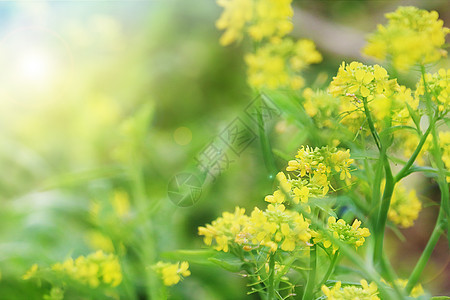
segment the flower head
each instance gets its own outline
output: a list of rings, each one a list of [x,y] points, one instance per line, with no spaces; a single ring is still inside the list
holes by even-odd
[[[169,286],[177,284],[181,280],[185,277],[191,276],[191,272],[188,270],[189,266],[188,262],[185,261],[172,264],[160,261],[155,265],[153,267],[155,270],[161,277],[163,281],[164,285]]]
[[[100,250],[87,256],[80,256],[74,260],[71,257],[62,263],[56,263],[50,267],[53,271],[65,274],[82,283],[95,287],[99,286],[101,282],[102,282],[113,287],[118,286],[122,280],[122,271],[117,256],[113,254],[106,254]]]
[[[309,40],[300,40],[296,42],[286,38],[282,39],[275,39],[268,43],[258,48],[255,53],[250,53],[245,56],[245,61],[248,67],[248,82],[251,87],[258,89],[263,88],[274,89],[282,87],[289,87],[295,89],[301,88],[304,84],[304,79],[298,73],[311,64],[318,63],[322,60],[321,54],[316,50],[313,42]]]
[[[220,40],[220,43],[225,46],[237,41],[241,40],[246,32],[254,41],[260,41],[266,38],[278,37],[282,37],[292,31],[293,27],[292,23],[290,19],[293,15],[293,11],[291,5],[292,0],[279,0],[275,1],[271,0],[217,0],[218,5],[225,9],[216,23],[216,27],[225,31]]]
[[[235,236],[241,231],[244,226],[248,221],[248,216],[245,215],[245,209],[236,207],[234,213],[224,212],[221,217],[217,219],[210,224],[207,224],[204,228],[203,226],[198,228],[199,235],[204,236],[204,243],[209,246],[215,241],[217,246],[213,247],[218,251],[229,252],[229,244],[234,242]]]
[[[399,7],[395,12],[386,14],[388,21],[387,26],[379,25],[377,31],[368,38],[368,45],[364,48],[363,52],[368,55],[384,60],[388,55],[392,60],[393,64],[396,68],[406,70],[411,66],[418,63],[421,64],[437,61],[448,53],[441,48],[445,43],[445,36],[449,33],[449,29],[443,26],[443,21],[438,19],[438,14],[435,10],[430,12],[410,6],[411,7]]]
[[[392,196],[391,203],[388,213],[388,218],[394,223],[399,225],[404,228],[413,226],[413,222],[418,218],[418,215],[422,207],[421,203],[417,197],[415,189],[410,190],[408,194],[404,186],[398,184],[395,188]]]
[[[378,296],[378,290],[376,284],[372,282],[369,286],[366,280],[360,280],[361,286],[349,285],[343,287],[340,281],[336,282],[336,283],[331,289],[324,285],[322,287],[322,291],[326,298],[330,300],[381,300]]]
[[[356,248],[362,245],[365,241],[365,237],[371,236],[370,235],[369,229],[360,227],[361,221],[355,219],[352,225],[347,224],[343,219],[336,220],[335,217],[330,216],[328,219],[328,225],[326,229],[328,235],[320,231],[316,233],[314,239],[314,243],[322,243],[325,248],[332,246],[333,252],[334,254],[340,247],[331,239],[327,236],[330,235],[335,239],[347,244],[352,245]]]
[[[310,221],[306,219],[300,214],[294,211],[287,210],[283,204],[269,204],[265,211],[255,208],[248,220],[248,223],[236,237],[235,241],[245,249],[251,250],[264,246],[269,247],[272,252],[280,248],[285,251],[293,251],[297,248],[304,248],[311,237],[311,230],[309,229]]]
[[[437,73],[431,74],[426,74],[425,79],[427,87],[431,95],[431,98],[438,108],[439,112],[448,112],[450,109],[450,69],[440,69]],[[417,85],[416,94],[416,98],[425,94],[425,90],[423,81],[422,77]]]

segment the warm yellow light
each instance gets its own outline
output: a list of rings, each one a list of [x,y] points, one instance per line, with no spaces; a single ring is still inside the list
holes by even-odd
[[[28,83],[42,83],[46,82],[50,79],[52,74],[54,70],[54,64],[48,55],[35,51],[37,52],[27,52],[23,53],[18,56],[17,75],[19,80],[24,80]]]

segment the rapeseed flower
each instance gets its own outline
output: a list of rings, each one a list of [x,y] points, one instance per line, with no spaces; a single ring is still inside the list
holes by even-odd
[[[322,287],[322,291],[326,298],[330,300],[381,300],[378,296],[378,289],[375,283],[368,284],[366,280],[360,280],[361,286],[349,285],[343,287],[340,281],[336,282],[336,283],[331,289],[324,285]]]
[[[98,287],[102,282],[113,287],[118,286],[122,280],[122,271],[117,256],[113,254],[106,254],[100,250],[87,256],[80,256],[74,260],[70,258],[61,263],[57,263],[51,266],[51,269],[55,272],[67,275],[75,280],[93,287]]]
[[[450,107],[450,69],[440,69],[437,73],[431,74],[425,74],[425,79],[428,90],[431,96],[431,100],[437,105],[439,111],[445,113],[449,111]],[[423,81],[422,77],[417,85],[416,94],[416,98],[425,94],[425,90]]]
[[[416,191],[412,189],[408,192],[407,192],[405,187],[399,183],[395,188],[392,195],[391,202],[388,213],[388,218],[394,223],[404,228],[412,227],[414,222],[418,217],[419,213],[422,207],[421,203],[416,195]]]
[[[344,151],[326,147],[318,148],[312,148],[303,146],[299,149],[295,160],[290,160],[286,169],[290,174],[288,180],[285,174],[281,172],[277,175],[277,179],[280,183],[279,188],[273,195],[266,196],[265,201],[272,203],[282,203],[286,201],[288,194],[295,204],[301,203],[307,203],[309,198],[314,197],[323,197],[328,193],[330,186],[330,180],[333,173],[338,172],[340,180],[346,180],[351,178],[350,169],[350,165],[354,162],[350,157],[349,150]]]
[[[415,111],[418,106],[418,101],[411,94],[411,90],[398,84],[396,79],[390,79],[385,69],[378,65],[368,66],[358,62],[354,62],[347,64],[343,62],[329,86],[328,91],[331,95],[340,99],[340,103],[339,110],[341,118],[341,122],[353,131],[359,130],[362,125],[366,121],[364,101],[367,101],[367,105],[373,117],[376,129],[382,129],[391,125],[406,125],[411,123],[408,105]]]
[[[318,63],[322,60],[321,54],[316,50],[313,42],[309,40],[300,40],[295,42],[290,39],[285,38],[283,39],[275,39],[270,42],[263,45],[256,50],[255,53],[250,53],[245,56],[245,61],[248,67],[248,82],[250,86],[256,89],[266,88],[273,89],[284,87],[288,87],[294,89],[300,89],[304,84],[304,80],[298,73],[311,64]]]
[[[450,131],[445,131],[447,132],[439,132],[439,145],[441,149],[442,153],[442,160],[447,170],[450,170]],[[450,181],[450,176],[447,176],[447,181]]]
[[[411,7],[400,7],[394,12],[385,15],[388,20],[387,26],[378,25],[377,31],[368,37],[368,45],[363,49],[363,53],[377,58],[383,60],[389,57],[396,68],[406,70],[411,66],[417,64],[424,64],[434,62],[446,56],[447,52],[441,48],[445,43],[445,37],[449,33],[449,29],[443,26],[443,21],[438,19],[440,15],[435,11],[430,12],[410,6]]]
[[[229,245],[234,242],[236,236],[240,233],[243,228],[247,223],[249,218],[245,214],[245,209],[243,208],[236,207],[234,213],[224,212],[221,217],[217,219],[210,224],[208,224],[204,227],[199,227],[198,230],[199,235],[204,236],[204,243],[209,246],[210,246],[214,240],[216,244],[214,247],[214,250],[228,252],[229,250]]]
[[[371,236],[370,235],[369,229],[360,227],[361,221],[355,219],[352,225],[347,224],[343,219],[336,220],[336,217],[329,216],[328,221],[327,228],[325,229],[334,239],[339,240],[344,243],[354,246],[356,248],[362,246],[365,241],[365,237]],[[320,231],[313,233],[314,237],[313,241],[316,244],[321,242],[326,249],[331,246],[334,254],[340,247],[330,239],[327,235]]]
[[[169,286],[177,284],[182,279],[191,275],[191,272],[187,269],[189,269],[189,263],[185,261],[174,263],[176,264],[167,263],[160,261],[153,267],[155,271],[160,275],[163,281],[164,285]]]
[[[87,256],[80,256],[76,259],[70,258],[61,263],[56,263],[51,266],[50,270],[44,269],[46,271],[54,272],[56,276],[66,276],[81,283],[94,288],[98,287],[101,283],[114,287],[118,286],[122,280],[122,271],[117,256],[113,254],[106,254],[100,250]],[[29,279],[35,276],[39,268],[37,264],[34,264],[26,274],[22,278],[25,280]]]
[[[224,8],[223,12],[215,24],[217,28],[225,31],[219,41],[224,47],[236,41],[240,41],[246,33],[255,41],[259,42],[265,39],[276,37],[282,37],[291,32],[293,28],[291,20],[293,13],[291,5],[292,0],[279,0],[275,1],[271,0],[217,0],[218,5]]]
[[[293,251],[297,248],[305,248],[311,237],[311,230],[309,229],[310,221],[306,219],[300,214],[294,211],[287,210],[283,204],[269,204],[265,211],[255,208],[248,219],[248,223],[236,237],[236,243],[250,250],[255,249],[261,246],[266,246],[270,248],[270,251],[274,252],[279,248],[285,251]]]

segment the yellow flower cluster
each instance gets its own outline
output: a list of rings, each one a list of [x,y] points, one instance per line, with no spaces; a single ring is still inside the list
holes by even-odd
[[[410,295],[408,296],[415,298],[419,297],[424,294],[424,290],[421,284],[420,283],[416,285],[415,285],[411,291]],[[395,283],[398,287],[405,288],[407,284],[408,280],[399,278],[395,280]],[[381,281],[392,287],[392,284],[387,282],[383,279]]]
[[[113,254],[106,254],[100,250],[85,257],[81,256],[73,260],[71,257],[62,263],[56,263],[50,267],[54,271],[63,273],[80,282],[91,286],[92,287],[97,287],[102,282],[113,287],[118,286],[122,280],[122,271],[117,256]]]
[[[306,203],[310,197],[323,197],[328,193],[330,186],[330,178],[336,172],[340,174],[340,180],[345,180],[351,178],[350,169],[350,165],[354,162],[350,157],[349,150],[344,151],[326,147],[312,149],[308,146],[299,149],[295,160],[289,161],[286,171],[291,172],[292,178],[287,179],[286,175],[281,172],[277,174],[276,178],[279,183],[279,188],[271,195],[266,196],[265,201],[272,203],[285,203],[287,194],[297,205],[299,202]]]
[[[368,106],[374,118],[375,126],[378,129],[384,128],[386,122],[392,125],[406,125],[410,121],[410,117],[407,104],[413,109],[417,109],[418,105],[418,100],[413,98],[410,89],[399,85],[395,79],[390,80],[386,70],[382,67],[378,65],[368,66],[358,62],[353,62],[346,64],[343,62],[338,71],[337,76],[333,77],[333,81],[329,85],[328,92],[333,96],[341,98],[339,110],[342,119],[341,122],[353,131],[358,130],[364,122],[366,118],[364,114],[364,99],[368,101]]]
[[[391,200],[391,204],[389,208],[388,215],[389,220],[398,225],[404,228],[412,227],[414,222],[418,217],[418,215],[422,207],[421,203],[418,198],[415,190],[411,190],[407,194],[406,188],[398,183],[395,188]]]
[[[245,210],[237,207],[234,213],[225,212],[221,217],[204,227],[199,227],[199,235],[204,236],[204,241],[207,246],[211,245],[213,240],[218,244],[214,248],[219,251],[229,252],[230,245],[236,245],[247,251],[258,249],[261,247],[268,247],[271,251],[275,251],[280,248],[285,251],[291,251],[295,250],[297,246],[304,247],[311,237],[311,233],[309,227],[310,221],[306,219],[299,213],[285,209],[284,205],[275,205],[269,204],[266,210],[262,211],[255,207],[250,216],[245,215]]]
[[[430,12],[413,7],[399,7],[396,11],[385,15],[388,20],[388,26],[378,25],[377,31],[368,38],[368,45],[363,49],[363,53],[383,60],[388,56],[392,59],[392,63],[396,68],[405,70],[415,64],[423,64],[437,61],[448,53],[441,48],[445,43],[445,37],[449,33],[449,29],[443,26],[443,21],[438,19],[438,14],[435,10]]]
[[[61,263],[57,263],[51,266],[51,270],[59,275],[65,275],[83,284],[88,285],[93,288],[97,287],[102,283],[115,287],[121,283],[122,279],[122,271],[117,256],[110,254],[106,254],[100,250],[85,257],[81,256],[74,260],[70,258]],[[29,279],[35,276],[39,268],[37,264],[35,264],[21,277],[25,280]]]
[[[314,91],[310,88],[305,88],[303,91],[303,95],[304,99],[303,106],[306,112],[316,123],[319,128],[325,127],[329,128],[333,126],[332,120],[337,118],[337,113],[339,109],[339,103],[338,99],[327,93],[323,91]]]
[[[191,272],[188,270],[189,266],[188,262],[184,261],[180,263],[180,262],[174,263],[176,264],[167,263],[160,261],[153,267],[155,271],[160,275],[163,281],[164,285],[169,286],[177,284],[181,280],[185,277],[191,276]]]
[[[264,88],[275,89],[281,87],[289,87],[293,89],[298,89],[304,86],[304,79],[300,76],[296,74],[306,68],[309,64],[318,63],[322,60],[321,54],[316,50],[313,42],[309,40],[300,40],[296,42],[286,38],[284,39],[272,39],[272,41],[258,48],[255,53],[250,53],[245,56],[245,60],[248,67],[248,82],[250,86],[257,89]]]
[[[448,112],[450,108],[450,69],[440,69],[437,73],[431,74],[426,74],[425,78],[427,86],[430,92],[432,101],[436,104],[440,112]],[[424,95],[425,91],[423,81],[423,77],[419,82],[417,86],[416,93],[416,97]]]
[[[204,236],[204,243],[209,246],[212,244],[214,239],[216,244],[214,250],[228,252],[230,243],[234,242],[235,238],[241,231],[245,225],[248,221],[248,217],[245,213],[245,209],[243,208],[236,207],[234,213],[224,212],[221,217],[215,220],[210,224],[207,224],[206,227],[199,227],[198,230],[199,235]]]
[[[326,298],[330,300],[381,300],[378,296],[378,289],[375,283],[373,282],[369,285],[366,280],[360,280],[361,287],[350,285],[341,288],[341,283],[339,280],[331,289],[324,285],[322,287],[322,291]]]
[[[352,225],[347,224],[343,219],[336,220],[336,217],[328,217],[328,223],[327,230],[329,235],[333,236],[333,238],[339,240],[344,243],[355,246],[355,248],[362,246],[365,241],[365,237],[371,236],[368,228],[360,228],[361,221],[355,219]],[[339,249],[339,246],[336,244],[326,235],[322,231],[312,233],[315,237],[314,238],[314,244],[322,243],[325,248],[332,246],[333,254]]]
[[[338,71],[337,76],[334,77],[329,87],[329,91],[333,96],[350,97],[355,97],[361,100],[361,97],[367,98],[371,96],[368,100],[375,97],[375,95],[383,95],[388,96],[392,94],[397,84],[395,80],[390,80],[386,70],[382,67],[378,65],[370,66],[354,61],[349,64],[342,63]]]
[[[447,170],[450,170],[450,131],[445,131],[447,132],[440,132],[439,135],[439,141],[440,147],[442,151],[442,159],[444,163]],[[447,181],[450,182],[450,176],[447,176]]]
[[[311,237],[311,232],[309,228],[310,222],[300,214],[294,211],[286,210],[284,204],[275,205],[269,204],[265,211],[255,208],[251,214],[247,224],[240,233],[236,236],[235,241],[238,245],[242,246],[244,250],[252,250],[262,246],[268,246],[273,253],[280,248],[285,251],[293,251],[296,249],[304,247]]]
[[[220,40],[220,43],[225,46],[242,39],[245,33],[248,33],[251,38],[256,41],[260,41],[265,38],[278,37],[282,37],[291,32],[293,28],[292,23],[290,19],[293,15],[293,11],[291,5],[292,0],[279,0],[275,1],[271,0],[217,0],[218,5],[224,8],[223,12],[216,24],[217,28],[225,31]]]

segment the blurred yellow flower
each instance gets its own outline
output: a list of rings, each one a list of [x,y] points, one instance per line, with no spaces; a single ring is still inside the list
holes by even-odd
[[[443,21],[438,19],[438,14],[435,10],[430,12],[414,7],[399,7],[396,11],[385,15],[388,20],[387,26],[379,25],[376,32],[369,36],[368,41],[368,45],[363,49],[363,53],[383,60],[387,57],[391,58],[394,66],[399,69],[406,70],[411,66],[415,64],[423,64],[437,61],[448,53],[442,48],[445,43],[445,36],[449,33],[449,29],[443,26]]]
[[[156,271],[161,277],[163,281],[164,285],[169,286],[177,284],[181,280],[185,277],[191,276],[191,272],[188,270],[189,266],[188,262],[184,261],[180,263],[180,262],[174,263],[176,264],[167,263],[160,261],[153,267]]]
[[[378,289],[375,283],[373,282],[369,285],[366,280],[360,280],[361,287],[353,285],[348,285],[343,287],[340,281],[336,282],[336,283],[331,289],[324,285],[322,287],[322,291],[326,298],[330,300],[381,300],[378,296]]]
[[[422,209],[422,205],[418,198],[414,189],[411,189],[408,193],[405,187],[399,183],[395,187],[391,200],[391,202],[388,213],[388,218],[394,223],[404,228],[412,227],[414,222],[418,217],[419,213]]]
[[[291,5],[292,0],[279,0],[275,1],[271,0],[217,0],[218,5],[224,8],[223,12],[216,24],[217,29],[226,30],[220,39],[220,42],[224,47],[236,41],[240,41],[246,33],[255,41],[260,41],[266,38],[277,37],[282,37],[291,32],[293,28],[292,23],[290,19],[293,15],[293,11]]]
[[[321,54],[316,50],[313,42],[309,40],[300,40],[296,42],[286,38],[284,39],[274,39],[269,43],[265,44],[260,47],[253,53],[245,55],[245,61],[248,67],[248,82],[250,86],[256,89],[266,88],[271,89],[275,89],[285,87],[295,89],[301,88],[304,84],[304,80],[298,73],[311,64],[321,62],[322,58]]]

